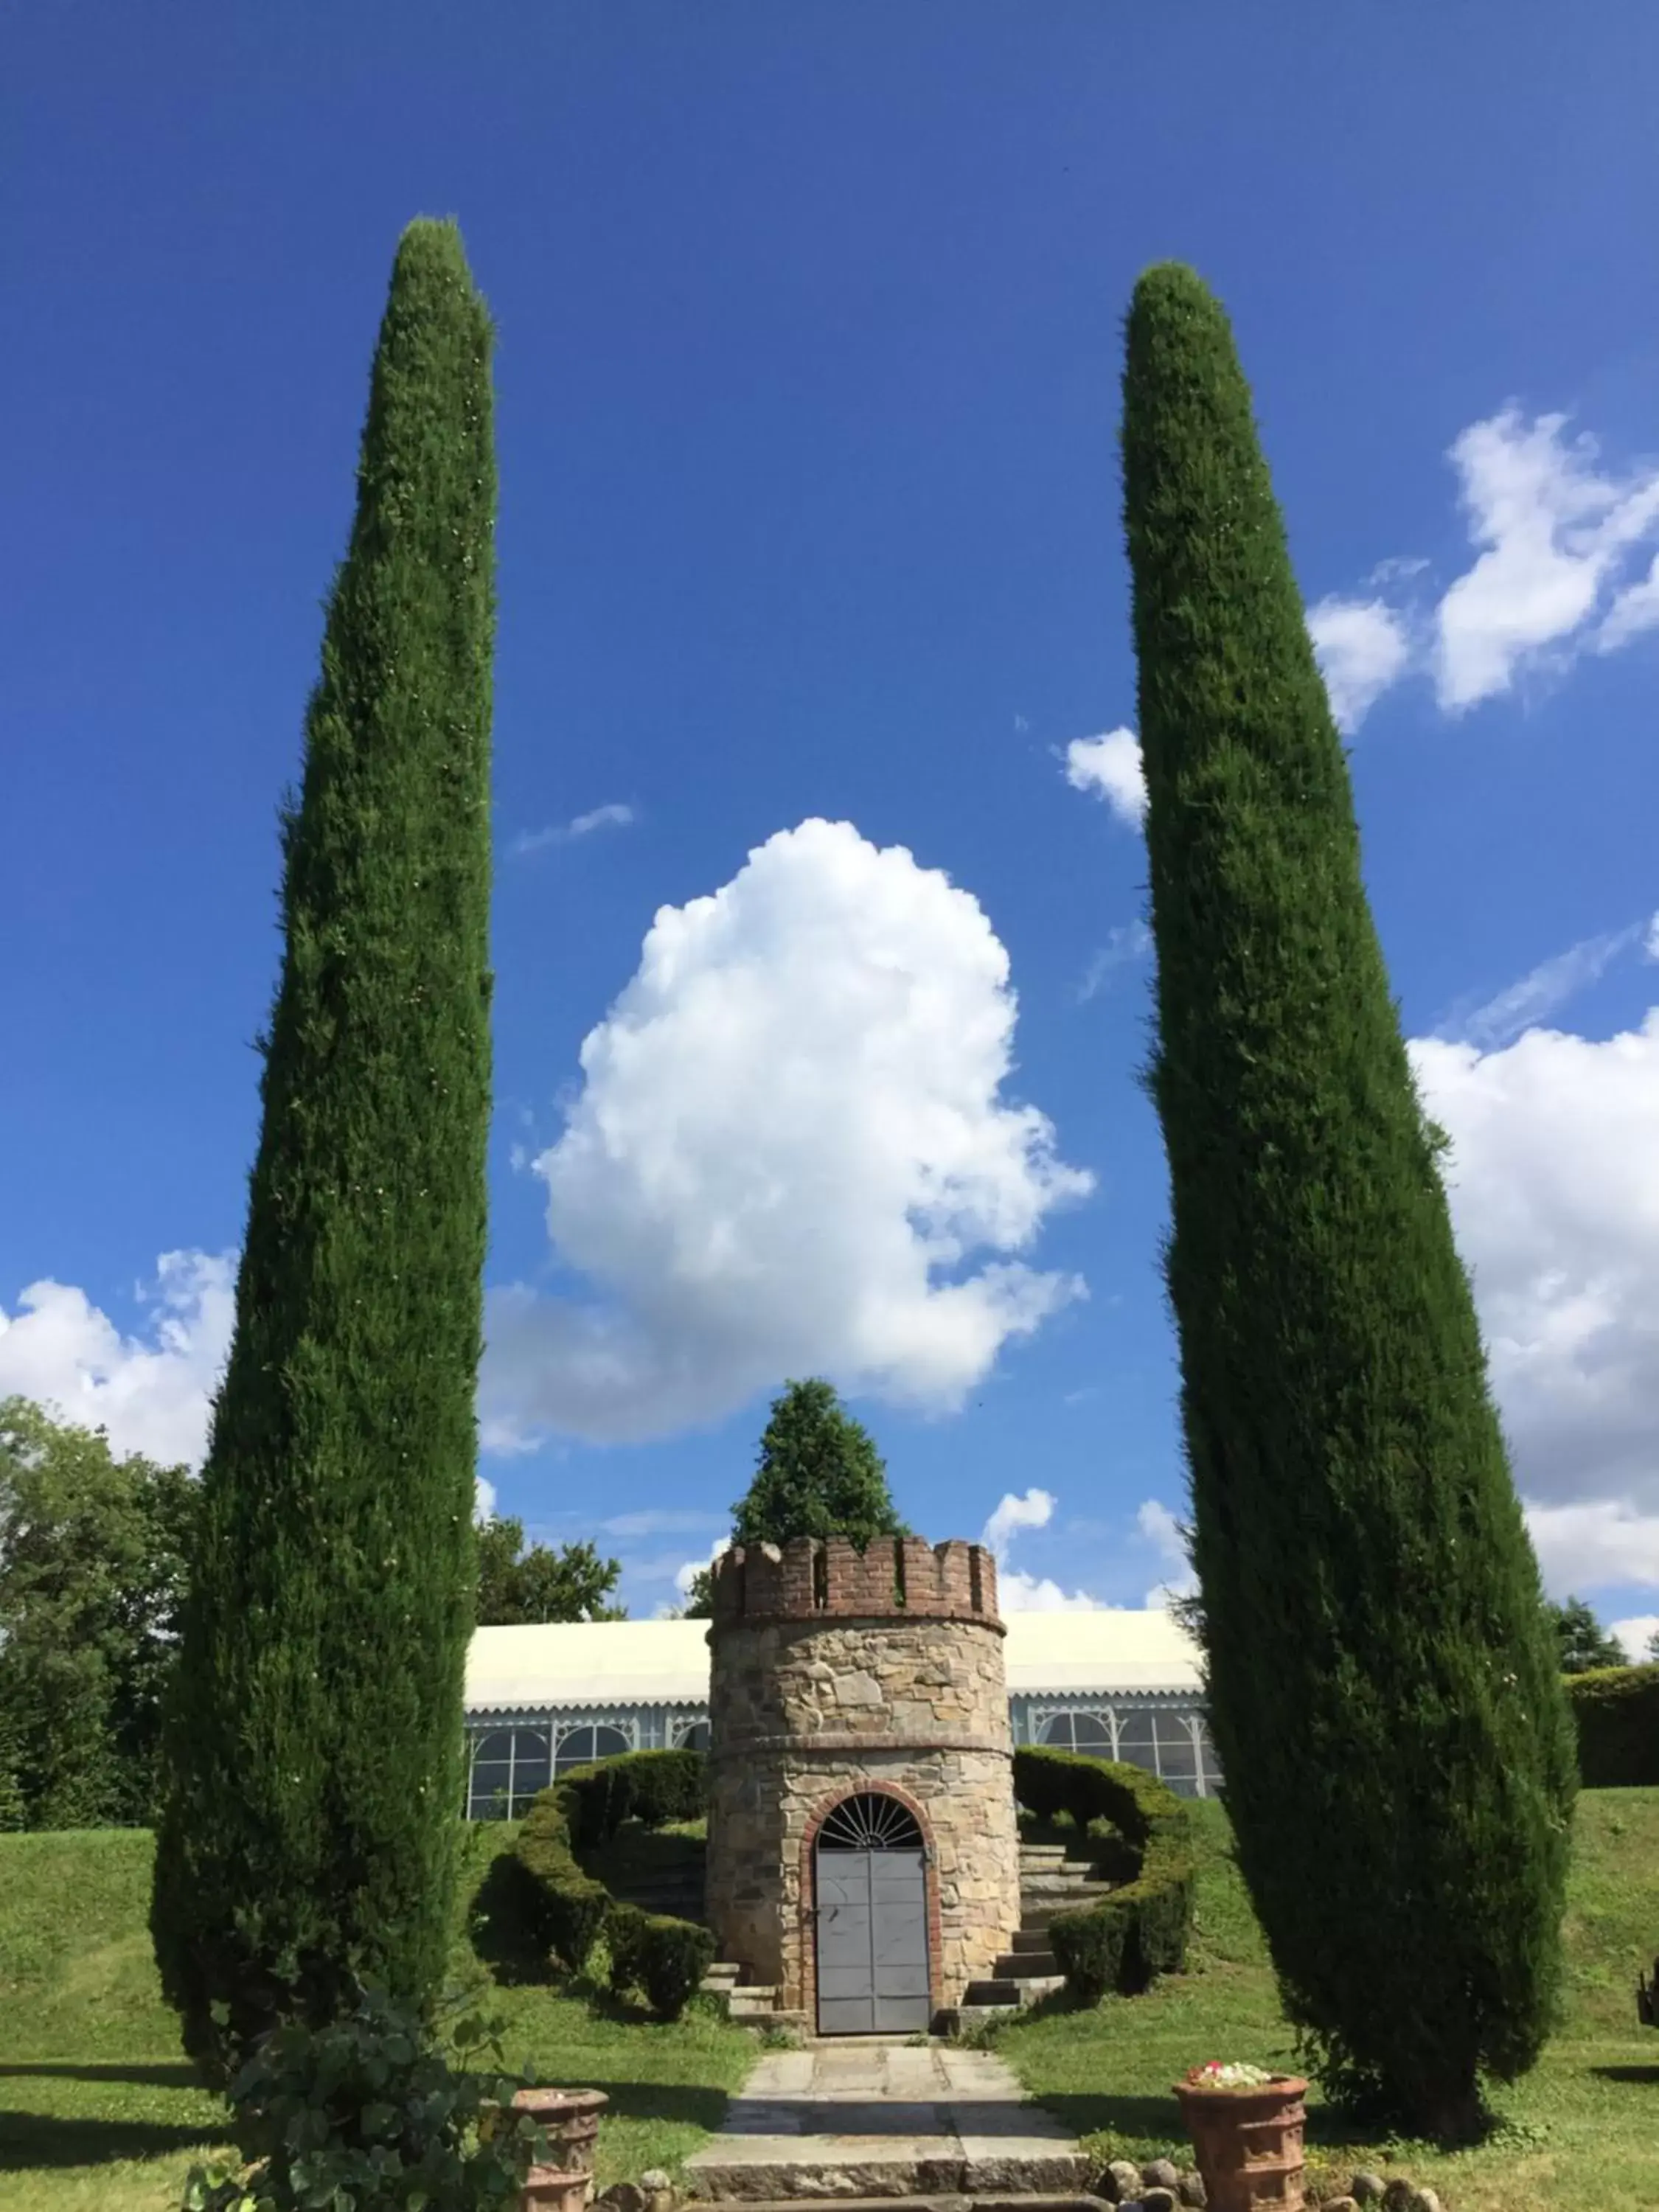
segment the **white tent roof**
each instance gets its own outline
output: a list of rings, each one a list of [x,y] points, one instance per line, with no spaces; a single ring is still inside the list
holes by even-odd
[[[471,1711],[494,1711],[661,1704],[703,1706],[708,1693],[708,1623],[698,1620],[642,1621],[481,1628],[474,1632],[466,1668],[465,1703]],[[1010,1692],[1040,1695],[1141,1691],[1198,1692],[1200,1680],[1197,1647],[1170,1615],[1160,1611],[1102,1609],[1010,1613],[1005,1653]]]

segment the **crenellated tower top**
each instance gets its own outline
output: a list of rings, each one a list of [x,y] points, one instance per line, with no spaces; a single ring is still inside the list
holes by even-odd
[[[921,1537],[877,1537],[861,1552],[848,1538],[793,1538],[780,1547],[769,1543],[732,1548],[712,1564],[713,1630],[763,1622],[887,1619],[966,1621],[1005,1632],[998,1611],[996,1567],[993,1555],[983,1547],[956,1539],[931,1547]]]

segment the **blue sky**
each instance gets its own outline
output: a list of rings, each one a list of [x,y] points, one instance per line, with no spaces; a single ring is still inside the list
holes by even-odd
[[[0,1389],[26,1389],[152,1450],[192,1452],[223,1340],[256,1121],[254,1036],[275,975],[276,804],[294,775],[328,578],[345,540],[368,358],[397,233],[415,213],[455,214],[498,325],[497,1082],[484,1471],[502,1505],[552,1539],[591,1534],[624,1559],[635,1611],[666,1603],[745,1484],[768,1395],[787,1372],[832,1371],[878,1437],[904,1513],[934,1538],[997,1526],[1028,1596],[1138,1604],[1170,1573],[1170,1516],[1182,1506],[1172,1340],[1157,1274],[1165,1182],[1155,1120],[1137,1086],[1150,1002],[1132,736],[1134,691],[1115,453],[1121,318],[1138,270],[1165,255],[1194,263],[1231,311],[1313,622],[1351,732],[1369,884],[1431,1103],[1455,1136],[1454,1204],[1547,1579],[1632,1622],[1659,1613],[1659,1025],[1652,700],[1659,666],[1659,363],[1651,217],[1659,19],[1611,4],[1588,42],[1537,3],[1263,22],[1223,6],[807,4],[126,8],[70,0],[10,24],[0,158],[11,453],[0,854],[6,1078],[0,1097]]]

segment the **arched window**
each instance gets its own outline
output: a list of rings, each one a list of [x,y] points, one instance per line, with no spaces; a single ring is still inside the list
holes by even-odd
[[[706,1719],[693,1722],[676,1723],[674,1735],[675,1747],[698,1752],[708,1752],[710,1741],[710,1724]]]
[[[828,1814],[817,1834],[817,1847],[820,1852],[855,1851],[920,1850],[925,1842],[915,1815],[900,1800],[881,1792],[862,1792],[842,1800]]]
[[[474,1820],[517,1818],[526,1812],[536,1794],[547,1787],[550,1779],[550,1743],[545,1731],[525,1729],[502,1729],[489,1733],[476,1741],[469,1775],[468,1817]]]
[[[580,1724],[564,1730],[559,1735],[554,1763],[555,1772],[562,1773],[574,1767],[629,1752],[635,1747],[630,1733],[617,1726],[606,1724]]]
[[[1077,1711],[1054,1714],[1044,1724],[1042,1740],[1044,1744],[1108,1760],[1113,1756],[1110,1729],[1107,1719],[1093,1712]]]

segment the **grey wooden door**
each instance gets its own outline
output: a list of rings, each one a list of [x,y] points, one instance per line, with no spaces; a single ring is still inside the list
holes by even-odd
[[[817,1900],[817,2027],[824,2034],[926,2031],[932,2021],[928,1966],[926,1859],[916,1823],[896,1801],[868,1796],[835,1809],[816,1853]]]

